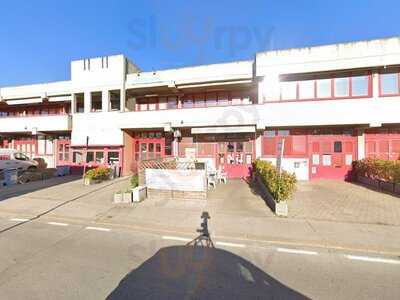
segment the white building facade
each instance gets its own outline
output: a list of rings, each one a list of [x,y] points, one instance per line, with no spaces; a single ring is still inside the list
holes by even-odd
[[[121,55],[79,60],[71,62],[71,81],[66,81],[15,87],[0,88],[0,142],[2,146],[16,148],[33,157],[43,157],[50,166],[69,165],[78,172],[85,163],[94,166],[118,163],[126,174],[133,171],[138,161],[168,157],[188,158],[206,162],[216,168],[223,168],[232,178],[247,176],[255,159],[259,158],[275,162],[278,155],[278,145],[284,144],[282,167],[304,180],[322,178],[345,179],[351,169],[351,161],[368,157],[376,157],[386,159],[400,159],[400,38],[387,39],[257,53],[254,60],[145,72]]]

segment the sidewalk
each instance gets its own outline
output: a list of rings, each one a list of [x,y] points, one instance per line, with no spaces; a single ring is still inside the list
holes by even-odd
[[[254,196],[245,191],[240,192],[232,188],[229,197],[230,201],[212,198],[207,201],[159,201],[152,199],[148,199],[141,203],[133,206],[127,205],[116,205],[111,202],[113,193],[126,187],[128,179],[124,178],[90,186],[84,186],[79,178],[64,178],[65,182],[60,178],[38,187],[32,186],[29,192],[27,186],[23,187],[24,192],[9,189],[7,198],[2,194],[3,198],[0,202],[0,216],[34,218],[38,216],[43,219],[62,219],[71,222],[98,224],[130,228],[141,231],[148,231],[172,235],[181,235],[187,237],[193,237],[197,234],[196,230],[200,227],[202,211],[208,211],[210,215],[209,229],[212,237],[234,241],[247,240],[262,243],[288,244],[296,246],[326,247],[330,248],[365,251],[400,256],[400,226],[392,225],[351,223],[339,221],[318,220],[305,218],[277,218],[264,206],[259,203]],[[232,198],[234,194],[238,194],[241,201],[235,202]]]

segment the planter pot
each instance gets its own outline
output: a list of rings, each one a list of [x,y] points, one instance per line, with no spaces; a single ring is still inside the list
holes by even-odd
[[[96,184],[101,182],[101,180],[98,180],[87,178],[84,179],[84,184],[87,185],[91,185]]]
[[[280,202],[276,202],[275,205],[275,214],[278,216],[282,216],[287,217],[288,215],[288,205],[286,201],[282,201]]]
[[[264,200],[270,208],[277,216],[281,216],[286,217],[288,216],[288,205],[286,201],[277,202],[272,196],[267,189],[259,176],[255,176],[255,180],[261,192],[261,194]]]
[[[114,203],[124,203],[129,204],[127,203],[132,203],[132,193],[130,192],[125,192],[121,193],[115,193],[114,196]]]
[[[146,186],[139,186],[132,189],[132,201],[135,202],[140,202],[146,199],[147,197],[147,190]]]

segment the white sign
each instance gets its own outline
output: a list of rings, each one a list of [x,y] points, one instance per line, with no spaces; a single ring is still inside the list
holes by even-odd
[[[152,189],[168,190],[185,191],[199,191],[201,192],[205,191],[206,185],[206,179],[205,170],[176,170],[154,169],[146,169],[145,172],[146,184],[147,188]]]

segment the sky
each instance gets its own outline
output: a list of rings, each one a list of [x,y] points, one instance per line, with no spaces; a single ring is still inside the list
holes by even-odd
[[[332,1],[318,0],[239,0],[164,1],[160,0],[67,0],[37,0],[25,1],[15,0],[0,2],[0,87],[53,81],[70,80],[70,60],[117,54],[124,54],[144,71],[172,68],[194,65],[253,59],[256,52],[281,49],[388,37],[400,35],[400,20],[398,16],[400,0],[338,0]]]

